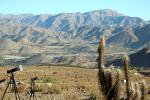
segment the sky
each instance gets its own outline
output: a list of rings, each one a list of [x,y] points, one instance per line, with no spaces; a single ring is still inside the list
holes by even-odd
[[[39,14],[53,14],[64,13],[81,12],[85,12],[95,10],[107,9],[111,9],[116,10],[116,11],[125,15],[131,16],[134,17],[139,17],[145,20],[150,20],[150,0],[0,0],[0,13],[3,14],[22,14],[26,13]]]

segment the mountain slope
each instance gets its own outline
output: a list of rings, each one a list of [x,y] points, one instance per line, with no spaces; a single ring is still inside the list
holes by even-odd
[[[37,15],[29,14],[7,15],[0,14],[0,40],[5,40],[7,44],[8,40],[12,42],[13,47],[11,49],[11,44],[9,50],[17,47],[17,51],[16,55],[26,55],[30,56],[31,54],[34,55],[38,53],[42,53],[46,55],[59,55],[60,58],[63,55],[68,55],[84,53],[96,54],[99,41],[101,35],[105,35],[107,42],[107,47],[110,47],[110,53],[121,50],[126,51],[126,48],[133,49],[142,48],[142,47],[150,45],[150,25],[146,22],[140,18],[127,16],[119,13],[113,10],[107,9],[99,10],[82,13],[63,13],[54,15],[46,14]],[[1,49],[5,49],[4,45]],[[7,50],[8,54],[11,52]],[[0,42],[0,45],[2,45],[2,42]]]
[[[11,40],[7,39],[0,39],[0,55],[10,54],[14,54],[17,53],[19,48],[20,48],[19,44],[18,44],[15,42]]]
[[[150,65],[149,58],[150,60],[150,47],[144,47],[144,48],[135,53],[133,53],[129,55],[130,61],[130,66],[135,67],[149,67]],[[110,61],[111,62],[108,61],[107,65],[111,65],[112,64],[116,66],[122,66],[122,59],[120,57],[116,57],[118,58]]]

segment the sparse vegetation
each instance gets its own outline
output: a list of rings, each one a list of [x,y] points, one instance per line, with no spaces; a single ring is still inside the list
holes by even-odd
[[[55,85],[56,81],[56,80],[51,77],[48,77],[44,79],[43,82],[48,83],[54,83]]]
[[[26,98],[25,92],[26,94],[29,90],[28,88],[30,85],[30,76],[34,77],[36,76],[40,79],[35,81],[36,89],[36,93],[38,98],[42,100],[48,100],[53,97],[54,99],[55,100],[60,100],[60,98],[64,99],[65,100],[78,100],[90,98],[91,94],[93,94],[95,95],[97,100],[100,100],[100,96],[97,81],[97,71],[94,69],[77,68],[73,67],[55,66],[47,67],[49,66],[41,66],[37,67],[35,66],[31,66],[29,67],[25,67],[23,71],[15,73],[15,78],[25,83],[26,85],[26,89],[22,90],[20,94],[23,98]],[[0,79],[6,78],[6,71],[11,68],[7,67],[0,67],[0,73],[2,73],[4,74],[1,74]],[[0,84],[0,97],[4,91],[6,82]],[[14,98],[14,94],[12,93],[8,93],[6,96],[6,100],[10,97]],[[50,83],[48,82],[52,82],[53,79],[55,80],[54,83]],[[44,82],[45,78],[48,81]],[[77,72],[77,76],[76,74]]]

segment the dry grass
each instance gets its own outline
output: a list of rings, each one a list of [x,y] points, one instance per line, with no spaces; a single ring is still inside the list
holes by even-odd
[[[97,71],[92,69],[76,68],[66,67],[60,66],[62,67],[55,67],[51,66],[51,67],[44,66],[40,67],[36,67],[32,66],[33,67],[25,67],[23,71],[21,72],[16,72],[15,74],[15,78],[18,80],[20,80],[29,86],[30,78],[31,77],[36,77],[36,76],[40,79],[35,81],[36,85],[36,88],[38,92],[38,94],[42,94],[47,96],[48,98],[50,94],[51,96],[56,95],[52,98],[63,98],[61,97],[66,98],[63,100],[77,100],[80,98],[87,98],[92,94],[93,94],[99,98],[100,98],[99,93],[99,91],[97,79]],[[6,71],[11,68],[9,67],[1,67],[0,69],[0,73],[2,73],[4,74],[1,74],[0,79],[7,78]],[[47,79],[48,79],[50,78],[52,79],[52,86],[49,82],[48,84],[49,81],[44,81]],[[27,89],[22,89],[21,87],[20,91],[26,93],[27,91]],[[2,94],[5,87],[4,86],[4,82],[2,88],[0,91]],[[71,99],[66,99],[68,98],[73,98]],[[53,79],[54,80],[56,81],[53,82]],[[42,97],[41,98],[42,100]]]
[[[96,100],[102,100],[101,95],[101,93],[98,86],[98,80],[97,76],[98,70],[96,69],[90,69],[78,68],[59,66],[50,66],[52,67],[44,66],[39,67],[33,66],[31,67],[24,67],[24,70],[21,72],[16,72],[15,74],[15,78],[18,80],[20,80],[26,84],[27,85],[20,88],[19,89],[21,93],[20,94],[25,100],[27,96],[26,96],[25,92],[26,94],[29,90],[28,88],[24,89],[25,86],[29,87],[30,81],[30,77],[36,77],[36,76],[40,79],[35,81],[38,100],[78,100],[87,99],[87,98],[96,96]],[[136,71],[132,70],[130,70],[131,80],[134,82],[141,82],[144,78],[149,86],[150,83],[150,77],[145,77],[141,75],[136,73]],[[6,71],[11,68],[9,67],[0,67],[0,72],[1,74],[0,79],[7,78]],[[0,84],[0,94],[1,96],[3,92],[6,87],[5,82],[4,82]],[[12,93],[7,93],[5,100],[13,100],[14,94]],[[125,91],[125,84],[122,84],[121,90],[121,94],[124,95]],[[52,85],[46,81],[45,80],[50,78],[53,80],[55,80]],[[124,79],[124,75],[121,75],[121,79],[123,80]],[[150,85],[149,88],[150,90]]]

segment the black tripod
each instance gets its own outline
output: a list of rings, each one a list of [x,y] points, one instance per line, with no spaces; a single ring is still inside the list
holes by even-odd
[[[10,79],[5,90],[3,95],[1,99],[2,100],[3,100],[6,93],[10,85],[12,88],[13,91],[14,89],[15,95],[16,100],[20,100],[19,92],[18,92],[16,83],[14,78],[14,74],[12,73],[10,73]]]
[[[30,91],[30,96],[29,100],[31,100],[32,97],[33,100],[37,100],[37,98],[35,94],[35,81],[37,78],[36,76],[35,78],[31,78],[31,84],[30,82],[31,86]]]

